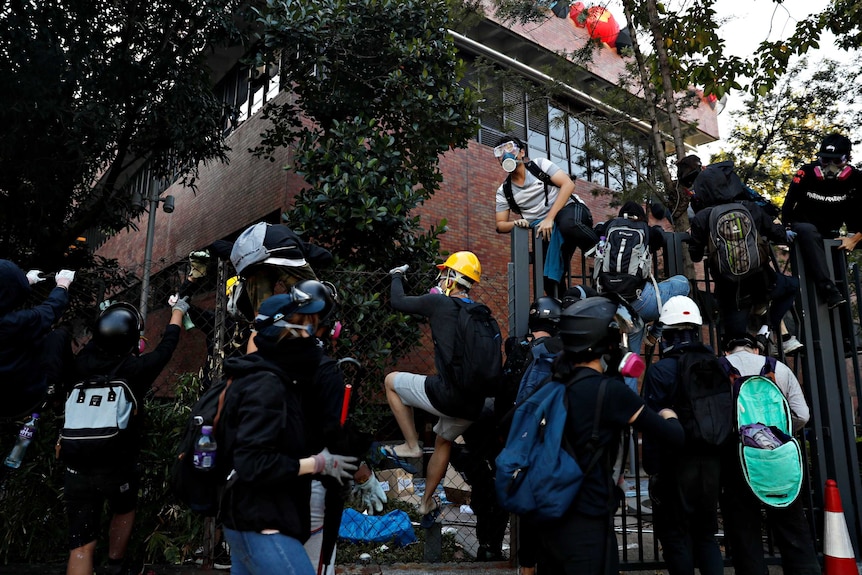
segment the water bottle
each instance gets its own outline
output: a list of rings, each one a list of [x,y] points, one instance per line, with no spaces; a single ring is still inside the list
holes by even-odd
[[[599,243],[597,244],[596,251],[596,255],[601,257],[604,253],[605,248],[606,244],[606,236],[601,236],[599,239]]]
[[[216,441],[212,437],[213,426],[204,425],[201,429],[201,433],[196,443],[193,456],[193,464],[196,469],[203,471],[208,471],[214,469],[216,455],[217,445]]]
[[[30,419],[27,420],[19,432],[16,443],[5,460],[5,465],[10,468],[16,469],[20,467],[24,457],[27,448],[34,436],[39,418],[39,413],[33,413]]]

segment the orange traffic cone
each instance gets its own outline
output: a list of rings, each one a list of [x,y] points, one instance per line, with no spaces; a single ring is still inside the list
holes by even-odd
[[[824,554],[824,575],[860,575],[857,567],[853,548],[843,511],[840,495],[836,481],[828,479],[825,486]]]

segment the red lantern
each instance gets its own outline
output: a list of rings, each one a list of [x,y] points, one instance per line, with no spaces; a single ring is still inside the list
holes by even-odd
[[[619,26],[611,12],[600,6],[593,6],[588,8],[581,2],[575,2],[570,9],[569,16],[573,21],[575,25],[582,28],[586,28],[591,38],[597,39],[614,47],[619,31]]]

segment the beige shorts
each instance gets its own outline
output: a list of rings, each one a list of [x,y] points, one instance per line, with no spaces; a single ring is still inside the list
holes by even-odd
[[[470,427],[473,422],[465,419],[448,416],[437,410],[432,404],[425,390],[425,384],[427,376],[405,372],[398,372],[394,379],[393,386],[395,391],[405,405],[415,408],[440,417],[433,430],[436,434],[449,441],[453,441]]]

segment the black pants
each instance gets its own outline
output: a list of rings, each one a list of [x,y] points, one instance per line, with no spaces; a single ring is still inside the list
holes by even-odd
[[[509,513],[497,503],[495,487],[495,459],[501,448],[497,438],[493,404],[486,402],[486,407],[480,416],[463,435],[464,445],[453,443],[450,461],[454,468],[465,476],[471,487],[471,506],[476,516],[476,534],[479,545],[493,553],[501,553]]]
[[[795,242],[799,247],[804,264],[809,283],[814,285],[819,291],[832,282],[829,276],[824,256],[823,243],[823,238],[820,232],[812,223],[792,223],[791,228],[797,235]]]
[[[593,229],[593,219],[589,209],[585,204],[575,201],[563,207],[556,216],[554,222],[563,237],[562,258],[565,272],[570,272],[571,259],[578,248],[584,251],[591,249],[598,243],[598,237]],[[553,297],[561,298],[565,289],[559,284],[553,280],[545,277],[543,287],[546,294]],[[548,251],[548,246],[546,241],[543,245],[546,256]]]
[[[716,453],[709,455],[686,455],[671,468],[661,472],[650,485],[650,492],[653,502],[655,532],[661,543],[666,566],[670,575],[692,575],[696,566],[702,575],[722,575],[724,571],[722,554],[715,536],[717,529],[717,509],[720,490],[720,455]]]
[[[616,540],[611,523],[611,517],[606,515],[595,517],[570,512],[561,519],[537,526],[540,547],[538,555],[537,571],[541,574],[590,575],[617,575],[619,571],[619,560]]]

